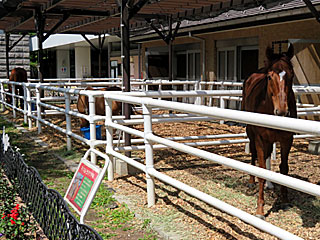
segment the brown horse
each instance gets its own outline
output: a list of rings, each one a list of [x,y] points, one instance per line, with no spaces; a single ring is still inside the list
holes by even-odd
[[[84,95],[79,95],[77,103],[77,108],[80,113],[89,115],[89,106],[88,97]],[[95,100],[95,111],[96,115],[105,115],[105,104],[104,97],[96,97]],[[121,112],[122,105],[120,102],[114,101],[112,103],[112,114],[115,115],[119,115]],[[89,90],[110,91],[122,91],[121,88],[114,86],[110,87],[109,87],[98,89],[93,89],[92,87],[88,87],[84,90]],[[86,119],[80,118],[80,127],[89,127],[89,123]]]
[[[271,48],[267,48],[266,53],[267,59],[266,66],[257,73],[253,73],[244,83],[243,90],[243,95],[242,110],[252,112],[297,118],[297,114],[295,97],[292,88],[294,74],[292,65],[290,61],[294,54],[293,46],[291,44],[287,53],[281,54],[274,54]],[[271,156],[272,148],[273,142],[280,142],[281,150],[281,156],[280,173],[288,175],[288,156],[292,145],[294,133],[290,132],[255,126],[248,125],[246,129],[247,134],[250,140],[251,162],[255,166],[255,160],[258,158],[259,167],[266,168],[266,159]],[[265,179],[258,178],[259,184],[259,194],[256,213],[258,217],[264,219],[264,189]],[[287,192],[287,188],[281,185],[281,197],[282,203],[288,203]],[[250,176],[249,184],[252,186],[255,181],[254,176]]]
[[[27,73],[25,69],[21,68],[15,68],[13,69],[12,70],[9,79],[9,81],[18,82],[27,82]],[[15,94],[20,96],[24,96],[23,86],[16,85],[15,88]],[[12,96],[6,95],[6,102],[10,104],[12,104]],[[24,107],[23,106],[23,99],[20,99],[20,108]],[[12,86],[10,83],[9,88],[9,93],[12,93]]]

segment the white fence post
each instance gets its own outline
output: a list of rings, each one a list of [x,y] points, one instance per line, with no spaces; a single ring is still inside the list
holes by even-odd
[[[195,91],[202,90],[202,87],[200,83],[201,80],[197,80],[199,81],[196,81],[194,85],[194,89]],[[194,103],[197,105],[202,105],[204,103],[203,98],[204,97],[196,97]]]
[[[70,95],[69,93],[65,93],[65,106],[66,114],[65,112],[66,122],[67,139],[67,150],[70,151],[72,147],[71,139],[70,135],[67,134],[72,131],[71,122],[71,117],[69,113],[70,109]]]
[[[225,99],[222,97],[220,97],[220,107],[221,109],[225,109]],[[220,120],[220,124],[224,124],[224,120]]]
[[[31,119],[32,112],[31,97],[31,91],[29,85],[29,83],[27,87],[26,86],[27,102],[27,109],[28,123],[29,131],[32,127],[32,117]]]
[[[275,143],[273,143],[273,150],[271,155],[271,159],[274,160],[276,160],[276,156],[277,144]]]
[[[147,135],[152,133],[152,109],[143,104],[142,109],[143,107],[144,125],[144,140],[145,146],[146,166],[146,171],[147,191],[148,207],[155,205],[155,187],[154,178],[148,174],[148,170],[154,168],[153,149],[153,147],[151,141],[147,139]]]
[[[11,91],[12,95],[12,104],[13,114],[13,118],[16,118],[16,111],[15,107],[16,109],[16,105],[15,90],[15,86],[16,85],[12,84],[12,93]]]
[[[106,132],[106,142],[107,140],[106,149],[106,153],[109,159],[108,174],[108,181],[113,181],[114,179],[114,159],[112,155],[110,153],[113,149],[113,128],[109,126],[108,127],[108,122],[112,122],[112,100],[106,99],[105,97],[105,108],[106,118],[105,122]]]
[[[160,80],[159,87],[158,88],[158,92],[161,92],[162,90],[162,80]],[[157,98],[160,100],[161,100],[161,97]]]
[[[23,84],[23,107],[24,111],[23,109],[24,117],[24,122],[26,125],[27,121],[27,90],[26,90],[27,88],[25,84]]]
[[[91,95],[89,95],[89,115],[90,133],[90,148],[93,149],[94,147],[94,142],[96,139],[96,124],[93,118],[95,115],[95,98]],[[92,150],[91,153],[91,161],[93,164],[97,164],[97,159],[96,155]]]
[[[189,99],[190,98],[184,97],[182,101],[184,103],[189,103],[190,102]],[[187,91],[188,89],[188,85],[187,84],[183,84],[183,91]],[[175,101],[177,101],[177,98],[175,98]]]
[[[40,87],[39,83],[36,87],[36,97],[37,113],[37,120],[38,134],[42,133],[41,132],[41,122],[38,120],[41,120],[41,108],[40,104],[41,100],[40,91]]]

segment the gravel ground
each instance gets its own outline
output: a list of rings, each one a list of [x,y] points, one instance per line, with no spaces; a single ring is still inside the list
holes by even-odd
[[[259,239],[277,239],[250,226],[238,219],[216,209],[176,189],[156,180],[156,205],[148,209],[147,201],[145,177],[142,173],[128,177],[116,177],[115,181],[105,183],[110,187],[114,188],[119,201],[127,202],[137,216],[150,220],[154,229],[160,231],[166,239]],[[247,185],[249,178],[247,174],[210,162],[172,150],[156,150],[154,155],[156,169],[178,180],[251,214],[255,214],[258,188],[249,189]],[[305,239],[320,239],[320,199],[312,196],[289,189],[289,199],[292,207],[285,211],[279,208],[279,186],[276,186],[275,191],[265,190],[265,211],[268,215],[265,220]],[[233,133],[241,133],[245,131],[244,127],[239,126],[221,125],[215,122],[193,122],[191,123],[173,123],[157,124],[153,126],[154,133],[162,137],[177,136],[206,135]],[[316,184],[320,185],[320,177],[319,156],[308,153],[308,141],[296,139],[289,155],[289,175]],[[244,144],[199,147],[208,151],[244,162],[249,163],[250,156],[244,152]],[[57,147],[64,143],[64,137],[47,127],[41,138],[53,147]],[[279,173],[279,151],[276,160],[272,161],[272,170]],[[80,151],[84,152],[85,148],[79,143],[74,146]],[[63,120],[57,119],[53,121],[63,124]],[[143,153],[136,153],[139,157],[144,158]],[[142,130],[142,125],[135,128]],[[72,123],[77,124],[76,118]]]
[[[154,225],[159,227],[172,239],[276,239],[276,238],[260,231],[231,216],[213,208],[202,202],[182,192],[164,184],[156,179],[156,188],[157,202],[155,206],[147,208],[145,177],[143,173],[136,176],[118,178],[113,182],[108,184],[117,190],[118,195],[124,196],[131,201],[135,212],[146,218],[152,219]],[[160,171],[178,180],[251,214],[255,215],[258,188],[249,189],[247,185],[249,178],[247,174],[213,163],[172,150],[160,150],[155,152],[155,168]],[[279,208],[279,186],[276,186],[275,191],[266,190],[266,197],[265,211],[267,215],[267,221],[305,239],[320,239],[320,202],[318,198],[289,189],[289,199],[291,203],[291,208],[285,211]],[[320,177],[319,156],[308,153],[308,141],[296,140],[289,156],[290,170],[289,175],[312,183],[319,184]],[[166,137],[173,136],[202,135],[236,133],[245,132],[243,127],[224,125],[213,123],[194,122],[190,123],[161,124],[155,125],[153,129],[156,134]],[[244,143],[226,146],[200,147],[211,152],[245,162],[249,163],[250,155],[244,152]],[[272,170],[279,172],[280,156],[278,151],[276,160],[272,162]]]

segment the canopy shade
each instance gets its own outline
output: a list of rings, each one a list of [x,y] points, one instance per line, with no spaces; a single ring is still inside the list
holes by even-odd
[[[36,32],[35,21],[35,17],[37,13],[41,13],[45,22],[44,31],[47,32],[51,31],[57,33],[75,33],[98,34],[106,33],[113,34],[119,34],[120,30],[121,0],[18,0],[3,0],[0,4],[0,28],[7,32]],[[247,9],[269,9],[279,5],[282,6],[286,3],[292,7],[298,7],[305,6],[304,1],[281,1],[265,0],[187,0],[129,0],[127,5],[131,6],[132,14],[130,22],[130,29],[131,33],[140,33],[150,31],[150,22],[156,26],[167,27],[169,17],[174,22],[185,20],[197,21],[215,17],[231,10],[238,10],[243,11]],[[248,15],[244,14],[237,17],[245,17]],[[319,4],[319,1],[310,1]]]

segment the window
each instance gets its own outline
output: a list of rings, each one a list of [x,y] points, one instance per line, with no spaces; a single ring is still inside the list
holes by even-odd
[[[169,73],[168,71],[169,67],[169,62],[168,55],[166,54],[164,55],[148,55],[148,78],[151,79],[168,79]]]
[[[218,81],[235,81],[237,80],[236,71],[237,73],[236,64],[236,49],[234,46],[233,48],[229,48],[223,49],[218,50],[218,72],[217,77],[218,75]]]
[[[118,62],[116,61],[111,61],[110,65],[111,67],[111,76],[109,77],[113,78],[117,78],[119,75],[118,66]],[[121,67],[121,64],[120,65]]]
[[[259,54],[257,46],[235,46],[233,47],[219,48],[217,52],[217,80],[220,81],[232,82],[235,81],[242,81],[242,82],[258,69],[258,56]],[[231,101],[227,100],[229,101],[225,101],[225,107],[233,109],[240,109],[240,103],[236,101]],[[228,89],[228,87],[224,87],[223,89]],[[235,89],[234,87],[229,89]]]

